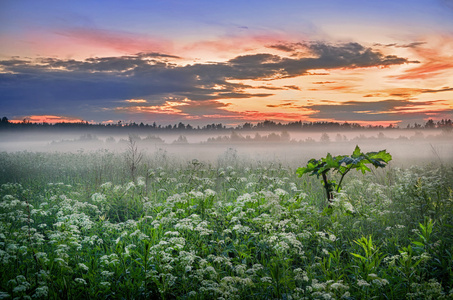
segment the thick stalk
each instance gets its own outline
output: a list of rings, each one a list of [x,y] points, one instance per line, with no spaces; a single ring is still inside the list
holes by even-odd
[[[332,204],[333,197],[331,185],[332,184],[328,181],[326,173],[322,173],[322,177],[324,182],[324,187],[326,192],[326,196],[330,206],[331,202]]]
[[[343,173],[340,174],[342,175],[336,189],[337,193],[338,192],[340,191],[342,182],[345,176],[351,169],[351,167],[350,167]]]

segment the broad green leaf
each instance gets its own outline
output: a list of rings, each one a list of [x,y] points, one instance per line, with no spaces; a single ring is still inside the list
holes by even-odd
[[[363,155],[361,152],[361,151],[358,145],[356,145],[355,149],[351,157],[353,158],[357,158]]]
[[[363,157],[359,156],[361,157],[353,158],[347,156],[343,158],[340,162],[341,163],[339,164],[344,163],[347,165],[354,165],[358,164],[362,159],[363,161]]]
[[[382,150],[378,152],[370,152],[366,153],[366,156],[370,159],[378,160],[387,163],[391,160],[392,160],[392,156],[384,150]]]
[[[361,171],[364,175],[367,171],[371,171],[364,163],[360,162],[355,168],[355,169]]]
[[[344,166],[340,165],[338,169],[338,171],[340,174],[344,174],[347,170],[348,172],[348,168]]]
[[[309,169],[306,167],[300,167],[296,170],[296,174],[300,177],[304,175],[304,174],[308,172],[307,170]]]
[[[326,190],[327,200],[331,201],[330,197],[332,190],[340,191],[344,176],[351,170],[354,169],[360,171],[364,174],[367,172],[371,171],[367,164],[371,164],[376,167],[385,167],[388,162],[392,159],[392,156],[384,150],[377,152],[369,152],[365,154],[362,152],[357,144],[351,156],[344,155],[332,156],[329,152],[326,157],[318,160],[314,159],[309,160],[306,167],[298,168],[296,172],[300,178],[304,174],[309,173],[310,176],[316,175],[318,178],[322,175],[321,183],[322,183]],[[340,173],[341,177],[339,184],[329,178],[329,171]]]
[[[328,153],[325,160],[326,164],[326,168],[335,168],[339,166],[339,164],[335,159],[330,153]]]

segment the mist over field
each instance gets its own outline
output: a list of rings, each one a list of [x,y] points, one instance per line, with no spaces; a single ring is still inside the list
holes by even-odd
[[[371,294],[383,299],[448,299],[452,298],[453,202],[453,133],[447,130],[317,131],[243,131],[163,132],[128,130],[119,131],[43,130],[13,130],[0,132],[0,269],[12,271],[0,273],[0,299],[24,298],[31,293],[35,299],[318,299],[369,299]]]
[[[453,161],[453,132],[444,130],[408,130],[394,129],[387,130],[333,131],[309,131],[305,132],[295,131],[243,131],[225,130],[218,132],[155,132],[145,133],[141,131],[116,132],[112,134],[104,132],[67,130],[51,131],[42,130],[24,131],[6,131],[0,133],[0,151],[11,152],[25,151],[32,152],[56,152],[87,153],[101,151],[120,153],[127,151],[130,137],[134,140],[139,151],[144,154],[151,156],[156,153],[162,153],[176,161],[182,162],[194,159],[209,163],[215,163],[225,155],[233,155],[249,162],[256,161],[272,162],[290,165],[305,163],[308,159],[321,157],[328,153],[335,155],[351,153],[357,144],[365,151],[376,151],[385,149],[394,156],[393,164],[404,166],[429,162],[445,163]]]

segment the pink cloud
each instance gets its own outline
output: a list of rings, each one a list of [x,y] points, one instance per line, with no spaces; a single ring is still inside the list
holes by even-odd
[[[158,37],[153,37],[141,34],[119,31],[91,28],[71,28],[73,29],[60,30],[55,33],[59,35],[75,41],[89,47],[98,48],[98,47],[117,51],[121,53],[131,54],[141,52],[155,52],[170,53],[174,49],[171,41]]]
[[[214,53],[218,55],[221,54],[225,55],[231,53],[235,55],[239,53],[244,54],[244,52],[254,51],[258,49],[264,48],[269,45],[277,43],[283,40],[290,40],[293,38],[280,33],[271,33],[267,34],[254,34],[232,35],[228,35],[215,38],[208,40],[201,40],[181,46],[181,51],[190,55],[199,55],[200,51]]]

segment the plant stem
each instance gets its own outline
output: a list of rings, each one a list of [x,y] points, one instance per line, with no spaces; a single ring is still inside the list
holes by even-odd
[[[331,183],[328,181],[326,173],[322,173],[322,177],[324,182],[324,187],[326,191],[326,193],[327,199],[329,203],[329,208],[333,198],[332,192]]]

